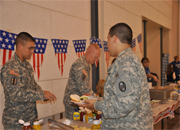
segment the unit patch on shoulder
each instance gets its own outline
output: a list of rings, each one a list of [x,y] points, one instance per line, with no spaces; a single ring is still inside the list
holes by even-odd
[[[120,82],[119,83],[119,89],[123,92],[127,91],[126,90],[126,84],[122,81]]]
[[[11,80],[11,84],[16,85],[17,83],[17,78],[16,77],[12,77]]]
[[[9,74],[17,76],[19,75],[19,72],[11,69],[9,73]]]

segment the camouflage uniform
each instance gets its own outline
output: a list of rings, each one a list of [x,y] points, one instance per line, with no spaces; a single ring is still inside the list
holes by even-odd
[[[40,86],[35,82],[33,69],[32,68],[29,62],[27,61],[22,62],[16,54],[14,54],[12,58],[8,61],[6,63],[2,68],[1,71],[1,82],[4,88],[5,100],[5,108],[3,112],[3,117],[2,122],[5,128],[11,129],[12,128],[22,129],[22,125],[19,124],[18,120],[21,119],[25,121],[25,122],[29,122],[28,121],[32,123],[37,117],[36,101],[39,100],[43,100],[44,98],[44,93]]]
[[[108,68],[108,74],[104,87],[104,99],[101,101],[97,101],[94,105],[95,109],[102,111],[103,115],[102,120],[101,129],[115,129],[130,130],[134,129],[145,130],[149,130],[153,129],[153,117],[152,110],[150,102],[149,90],[147,80],[147,78],[143,67],[137,56],[138,55],[135,55],[131,48],[127,48],[120,53],[113,64]]]
[[[81,56],[83,57],[78,58],[72,65],[70,69],[69,78],[66,87],[63,102],[65,106],[65,112],[66,118],[70,119],[74,119],[73,118],[74,109],[78,108],[78,106],[72,103],[71,102],[70,95],[72,94],[76,94],[80,96],[82,96],[84,94],[89,93],[91,92],[90,83],[90,66],[86,61],[85,56]]]

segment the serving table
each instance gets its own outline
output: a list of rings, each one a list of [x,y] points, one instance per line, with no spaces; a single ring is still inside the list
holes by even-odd
[[[154,125],[160,121],[161,121],[161,126],[163,130],[163,118],[169,117],[170,119],[174,118],[174,112],[179,106],[180,108],[180,98],[177,100],[170,100],[166,102],[163,102],[158,106],[154,108],[153,109],[153,115]]]

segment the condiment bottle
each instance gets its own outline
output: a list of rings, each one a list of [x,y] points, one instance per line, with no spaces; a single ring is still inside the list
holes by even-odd
[[[35,121],[33,124],[33,130],[41,130],[41,126],[38,121]]]
[[[80,117],[80,121],[81,121],[85,122],[85,118],[86,112],[85,110],[81,110]]]
[[[95,120],[94,119],[93,124],[91,128],[91,130],[96,130],[100,129],[100,125],[99,120]]]
[[[80,118],[80,114],[78,110],[79,109],[75,109],[74,113],[73,114],[73,120],[78,120],[79,122]]]
[[[94,115],[93,117],[92,111],[87,109],[87,114],[86,112],[85,119],[86,123],[93,123]]]
[[[96,118],[98,121],[101,117],[101,111],[97,111]]]
[[[31,130],[31,127],[30,122],[25,122],[23,126],[22,130]]]
[[[97,113],[93,112],[93,117],[94,121],[96,118],[96,114]]]

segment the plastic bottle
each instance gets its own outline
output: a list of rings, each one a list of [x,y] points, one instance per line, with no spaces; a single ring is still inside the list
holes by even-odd
[[[95,120],[94,119],[93,124],[91,128],[91,130],[96,130],[100,129],[100,125],[99,120]]]
[[[41,126],[38,121],[35,121],[33,124],[33,130],[41,130]]]
[[[85,116],[85,119],[86,123],[93,123],[94,116],[93,115],[92,111],[91,110],[87,110],[87,112]]]
[[[101,111],[97,111],[96,118],[98,121],[101,117],[101,113],[103,113]]]
[[[25,122],[23,126],[22,130],[31,130],[31,127],[30,122]]]
[[[73,120],[78,120],[79,122],[80,118],[80,114],[78,110],[79,109],[75,109],[74,113],[73,114]]]
[[[93,114],[94,119],[93,117],[94,121],[96,118],[96,114],[94,112]]]
[[[85,110],[81,110],[80,117],[80,121],[86,122],[85,121],[84,118],[85,120],[86,111]]]

